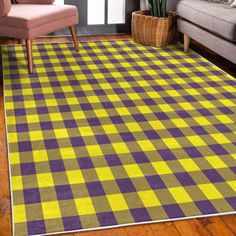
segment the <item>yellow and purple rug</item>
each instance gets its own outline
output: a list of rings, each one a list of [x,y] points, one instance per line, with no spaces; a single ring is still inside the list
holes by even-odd
[[[83,42],[78,54],[71,44],[56,44],[34,45],[35,73],[30,75],[27,71],[25,50],[21,45],[3,46],[4,90],[12,198],[14,232],[14,236],[41,235],[59,232],[76,231],[141,223],[173,220],[186,218],[235,213],[236,207],[236,124],[236,80],[194,52],[184,53],[181,45],[169,46],[162,49],[141,46],[129,41],[104,41],[100,42]]]

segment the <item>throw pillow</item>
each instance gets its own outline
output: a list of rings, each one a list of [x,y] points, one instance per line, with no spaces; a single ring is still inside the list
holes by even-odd
[[[229,0],[230,5],[231,3],[230,7],[235,8],[236,8],[236,0]]]

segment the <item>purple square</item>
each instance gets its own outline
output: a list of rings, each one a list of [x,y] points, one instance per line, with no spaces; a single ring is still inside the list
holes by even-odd
[[[204,135],[209,133],[201,126],[193,126],[191,127],[195,133],[199,135]]]
[[[132,115],[136,122],[146,122],[147,120],[144,115],[140,114],[135,114],[133,115]]]
[[[114,116],[110,117],[110,118],[113,124],[123,124],[124,122],[122,118],[120,117],[122,116]]]
[[[177,113],[179,117],[184,118],[191,118],[191,117],[187,111],[182,110],[179,110],[175,112]]]
[[[71,112],[70,106],[68,105],[59,105],[59,109],[61,113],[66,112]]]
[[[218,108],[223,114],[227,115],[228,114],[234,114],[234,111],[233,111],[227,107],[220,107]]]
[[[184,172],[178,172],[180,173],[175,173],[176,178],[178,179],[182,186],[187,186],[196,185],[196,183],[195,182],[189,174],[190,173]]]
[[[98,144],[107,144],[111,143],[107,135],[95,135],[96,139]]]
[[[47,139],[49,140],[44,140],[45,145],[46,149],[55,149],[59,148],[58,143],[56,139]]]
[[[177,159],[173,153],[168,149],[162,149],[157,151],[159,152],[159,153],[164,161],[175,160]]]
[[[143,152],[133,152],[131,153],[137,164],[138,163],[149,163],[150,162],[145,153]]]
[[[48,114],[49,112],[48,108],[45,106],[43,107],[37,107],[37,113],[40,114]]]
[[[51,172],[56,172],[65,171],[65,168],[63,160],[51,160],[49,161]]]
[[[156,91],[164,91],[164,90],[161,86],[157,85],[156,86],[152,86],[152,88]]]
[[[23,190],[24,194],[24,200],[25,204],[30,204],[37,203],[41,202],[40,193],[38,188],[33,188],[31,189],[25,189]]]
[[[28,234],[31,235],[41,235],[46,233],[46,231],[45,222],[42,220],[39,220],[35,221],[29,221],[27,222]]]
[[[145,134],[149,140],[153,140],[160,139],[160,137],[157,133],[156,131],[152,130],[148,130],[144,131]]]
[[[141,87],[133,87],[133,88],[136,93],[141,93],[146,91]]]
[[[107,162],[109,165],[110,166],[115,166],[122,165],[122,163],[119,157],[115,154],[113,155],[106,155],[105,158]]]
[[[65,231],[77,230],[82,229],[82,225],[79,217],[77,216],[66,216],[68,217],[63,217],[62,219]]]
[[[77,158],[78,163],[81,169],[87,169],[94,168],[93,162],[92,161],[90,157],[79,157],[81,158]]]
[[[32,146],[30,141],[25,141],[21,142],[18,142],[18,148],[19,152],[23,152],[32,151]]]
[[[175,99],[171,97],[165,97],[163,98],[167,104],[173,104],[177,103]]]
[[[217,213],[217,211],[210,201],[208,200],[202,200],[204,201],[199,201],[195,202],[196,206],[198,207],[202,214],[212,214]]]
[[[171,79],[170,75],[166,74],[159,74],[160,77],[164,79]]]
[[[76,97],[78,98],[79,97],[86,97],[86,94],[82,91],[76,91],[74,92]]]
[[[85,144],[82,137],[71,137],[70,140],[73,148],[74,147],[78,147],[85,146]]]
[[[213,100],[216,100],[216,98],[211,94],[205,94],[203,95],[206,100],[211,100],[209,101]]]
[[[20,102],[24,101],[24,96],[20,95],[17,95],[13,96],[13,101],[16,102]]]
[[[87,120],[90,126],[100,126],[101,124],[98,118],[88,118]]]
[[[207,170],[203,170],[203,172],[212,183],[223,182],[225,182],[225,179],[223,178],[222,177],[215,169],[209,169]]]
[[[134,102],[130,100],[126,100],[122,101],[126,108],[127,107],[135,107],[136,106]]]
[[[164,205],[163,208],[164,208],[166,212],[170,219],[171,218],[176,218],[185,217],[185,216],[182,210],[179,206],[180,205],[175,204],[172,204],[168,205]]]
[[[131,142],[136,141],[135,137],[131,134],[133,133],[127,132],[125,133],[120,133],[120,135],[124,142]]]
[[[221,145],[217,144],[212,144],[214,145],[209,145],[209,146],[216,155],[225,155],[229,154]]]
[[[219,131],[222,133],[232,132],[226,125],[222,124],[218,124],[214,125],[217,130],[218,128],[218,132]]]
[[[29,175],[36,174],[36,170],[35,165],[33,162],[28,162],[30,163],[24,163],[20,164],[21,170],[21,175]]]
[[[24,108],[16,108],[18,109],[14,109],[15,116],[25,116],[26,114],[26,112]]]
[[[60,82],[58,81],[52,81],[50,83],[52,88],[53,87],[57,87],[61,86]]]
[[[98,84],[98,81],[95,79],[89,79],[87,80],[89,84]]]
[[[99,96],[105,95],[105,94],[104,90],[100,89],[96,90],[94,90],[94,93]]]
[[[97,217],[99,221],[101,227],[104,226],[109,226],[116,225],[117,223],[116,219],[113,212],[103,212],[101,213],[97,213]]]
[[[151,218],[146,208],[138,208],[136,209],[130,209],[130,211],[133,217],[135,222],[142,222],[151,221]]]
[[[114,88],[115,93],[118,94],[122,94],[126,93],[124,89],[120,88]]]
[[[102,102],[103,107],[106,109],[110,109],[114,108],[114,105],[110,102]]]
[[[149,184],[153,190],[161,189],[166,188],[166,185],[165,184],[159,175],[155,175],[151,176],[147,176],[146,178]]]
[[[53,130],[53,126],[51,121],[47,121],[45,122],[40,122],[40,126],[42,130]]]
[[[64,98],[65,98],[65,94],[63,92],[59,92],[54,94],[55,98],[59,99]]]
[[[77,128],[78,126],[75,120],[64,120],[65,127],[68,128]]]
[[[116,181],[119,187],[121,192],[124,193],[132,192],[136,192],[136,191],[135,187],[132,182],[129,178],[126,178],[122,179],[117,179]]]
[[[55,186],[55,188],[58,200],[74,199],[73,198],[73,196],[70,185],[62,185],[58,186]]]
[[[209,110],[205,109],[197,109],[198,112],[203,116],[213,116],[213,115]]]
[[[235,210],[236,210],[236,197],[229,197],[225,199],[227,200],[227,201],[231,207]]]
[[[189,95],[185,96],[182,97],[188,102],[196,102],[197,101],[193,96]]]
[[[229,168],[232,170],[232,173],[233,171],[236,176],[236,166],[232,167]]]
[[[229,93],[224,93],[220,94],[227,98],[230,99],[234,99],[235,97],[233,94]]]
[[[12,84],[11,88],[12,86],[12,90],[22,89],[21,84]]]
[[[185,152],[190,156],[188,157],[194,158],[203,157],[203,156],[198,150],[196,147],[188,147],[184,148]]]
[[[93,106],[92,108],[91,104],[87,103],[83,103],[85,104],[80,104],[80,105],[82,109],[82,110],[86,111],[87,110],[93,110]]]
[[[182,131],[178,128],[169,128],[168,130],[173,137],[184,137],[185,136]]]
[[[34,99],[37,100],[45,100],[44,94],[34,94]]]
[[[71,86],[75,86],[80,84],[78,80],[70,80],[69,82]]]
[[[149,106],[152,105],[156,105],[155,101],[153,99],[149,98],[150,99],[143,99],[144,103]]]
[[[155,116],[160,120],[169,120],[169,117],[163,112],[158,112],[154,114],[156,115]]]
[[[183,87],[177,84],[172,84],[171,87],[175,90],[183,90]]]
[[[105,196],[105,193],[103,188],[101,182],[97,182],[99,181],[95,182],[90,182],[86,183],[86,185],[88,189],[89,193],[91,197],[96,196]]]
[[[16,131],[19,132],[28,132],[29,131],[28,126],[28,124],[26,123],[22,124],[16,124]]]

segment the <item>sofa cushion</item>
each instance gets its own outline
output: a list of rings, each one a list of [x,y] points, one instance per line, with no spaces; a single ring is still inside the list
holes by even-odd
[[[236,42],[236,9],[232,8],[227,4],[212,2],[205,0],[180,0],[177,5],[177,14],[181,17],[203,28],[231,41]]]

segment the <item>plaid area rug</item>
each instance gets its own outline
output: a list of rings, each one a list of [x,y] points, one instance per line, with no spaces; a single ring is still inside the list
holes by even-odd
[[[236,80],[194,52],[183,53],[182,45],[171,46],[161,49],[141,46],[128,41],[81,42],[80,53],[75,52],[72,44],[56,44],[34,45],[35,73],[28,75],[25,58],[25,49],[20,46],[3,46],[4,87],[7,130],[11,176],[14,234],[18,236],[82,230],[147,222],[161,221],[185,218],[234,213],[236,209],[236,179],[236,137]]]

